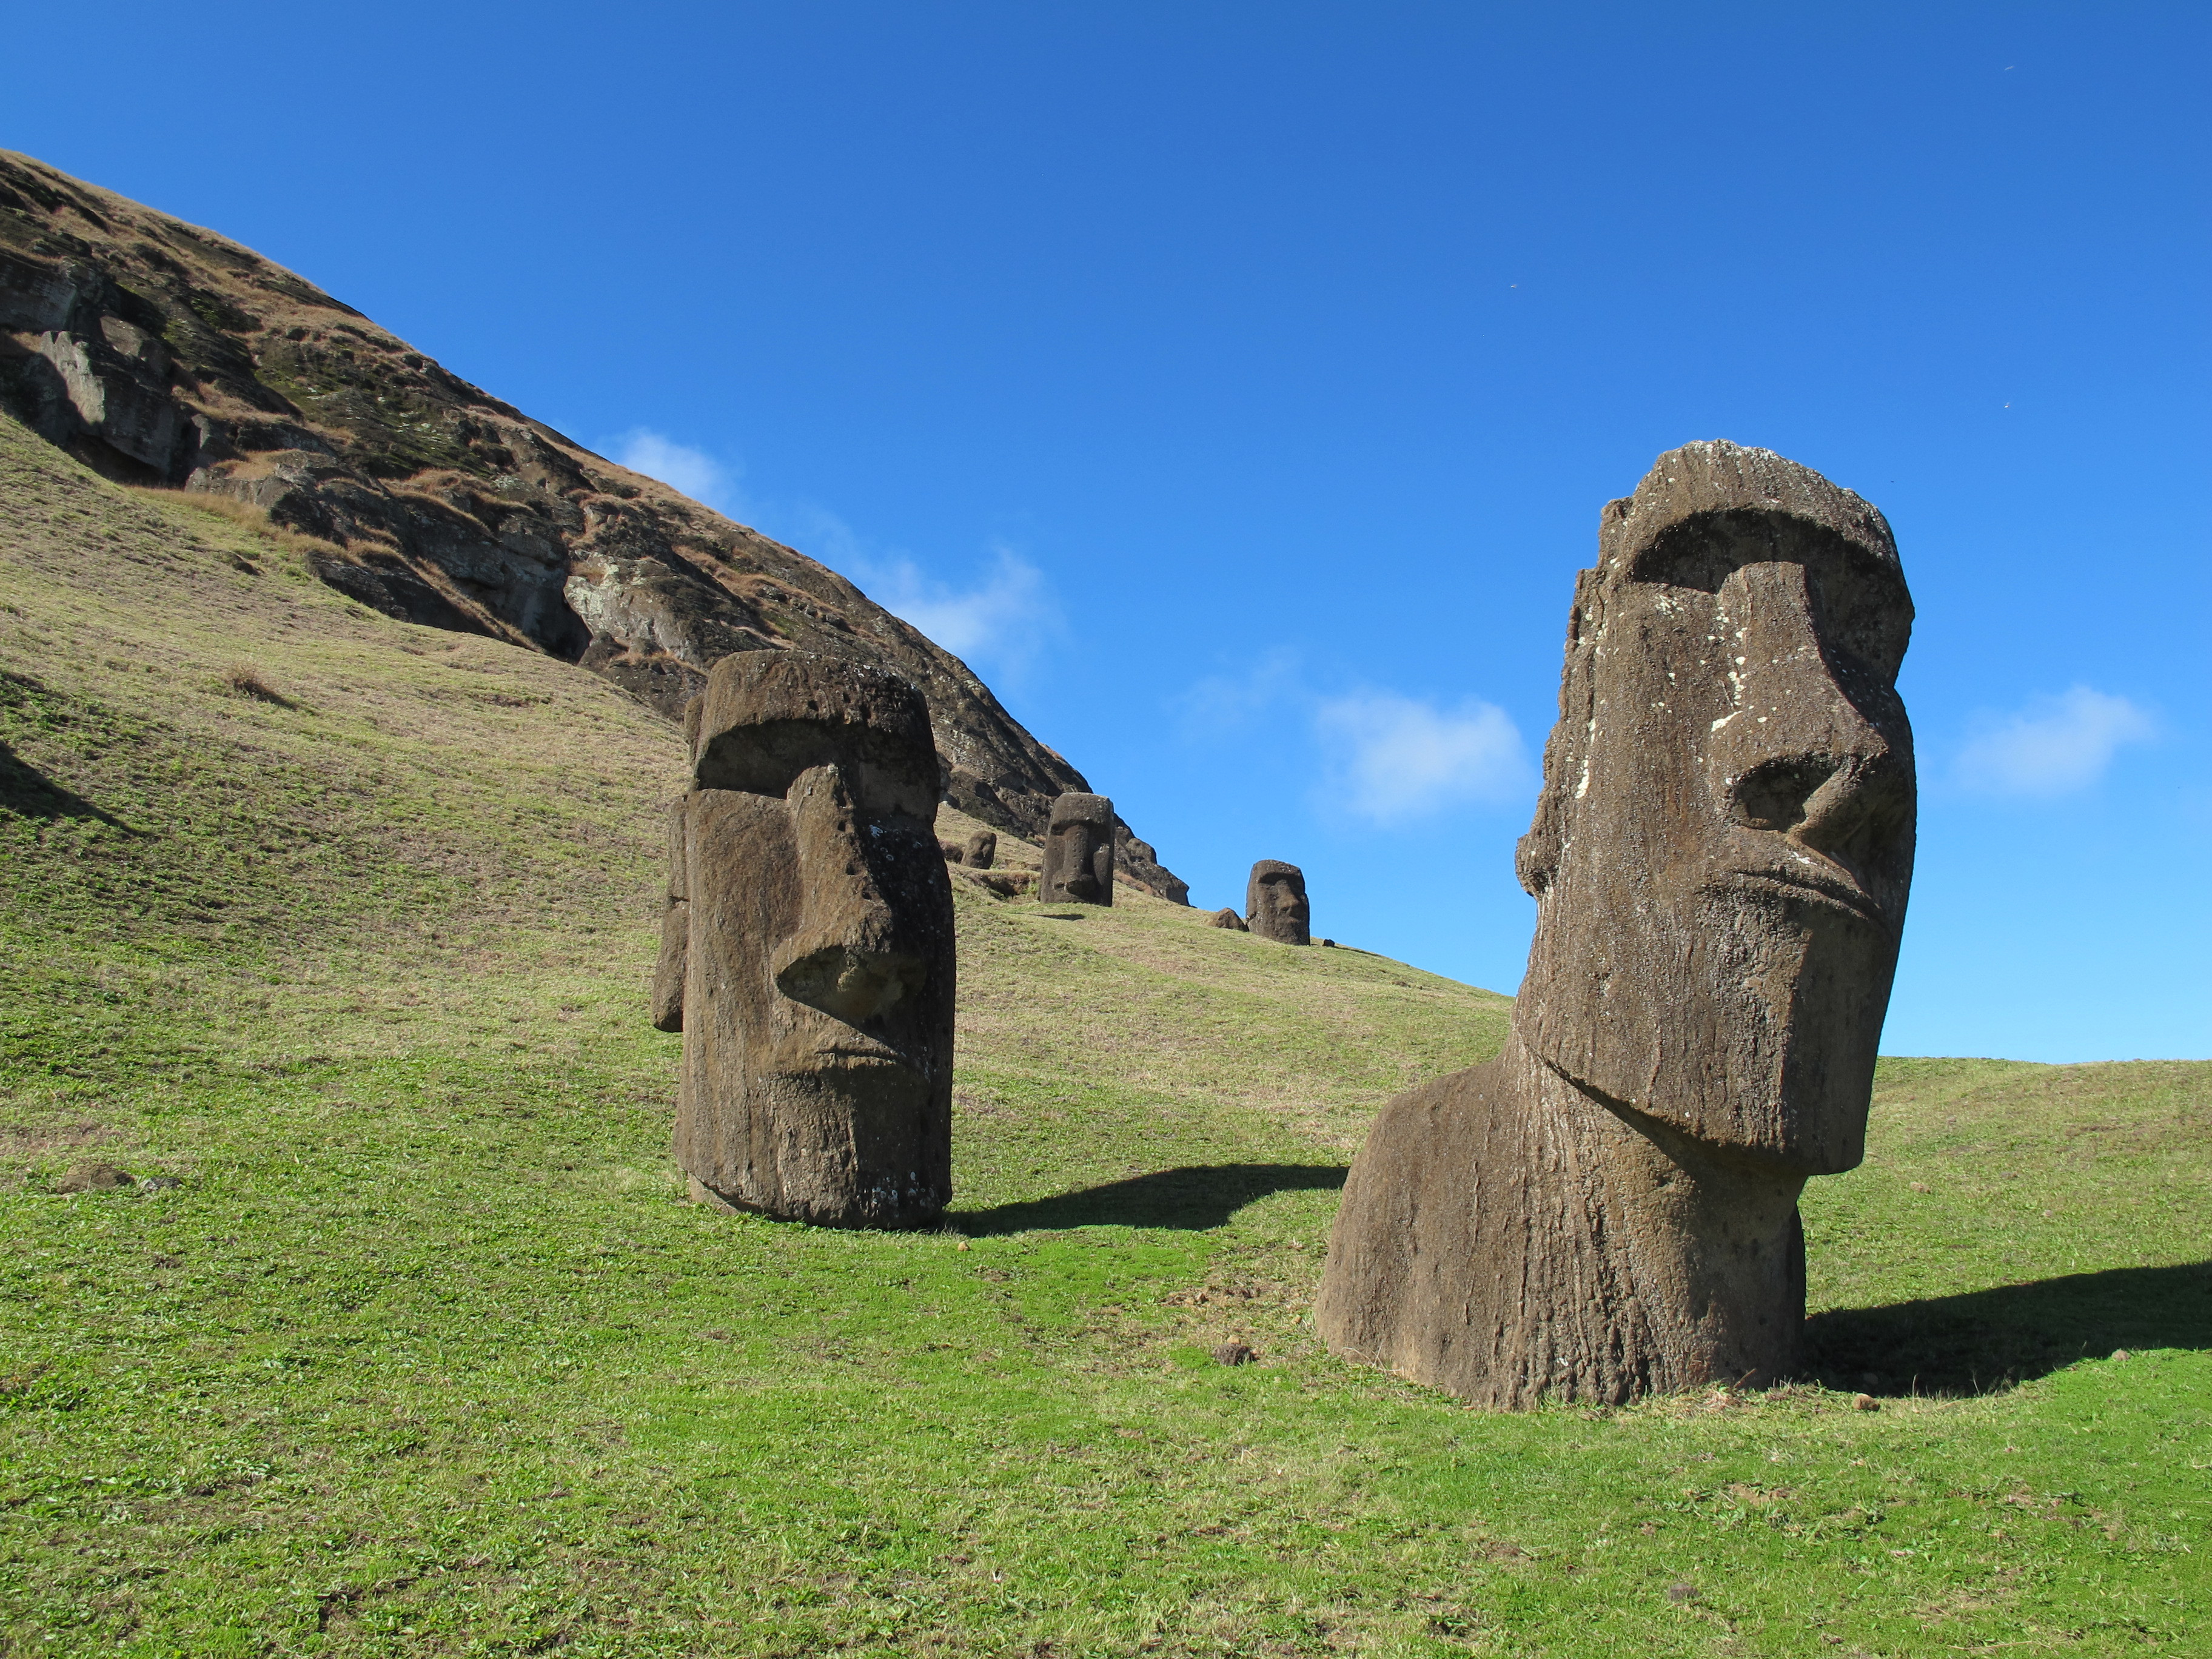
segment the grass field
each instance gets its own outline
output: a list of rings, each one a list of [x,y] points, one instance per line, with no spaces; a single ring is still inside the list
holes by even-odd
[[[1485,1056],[1503,1039],[1506,1000],[1356,950],[1291,951],[1127,891],[1112,912],[1034,907],[959,889],[963,1022],[952,1224],[927,1237],[808,1231],[687,1206],[666,1152],[677,1041],[645,1027],[663,804],[679,779],[674,734],[596,678],[507,647],[389,623],[312,580],[295,546],[173,499],[116,489],[0,420],[0,1654],[1709,1655],[2211,1653],[2212,1065],[1884,1061],[1867,1165],[1807,1198],[1820,1385],[1501,1418],[1327,1356],[1306,1322],[1337,1186],[1374,1107],[1407,1081]],[[1232,1370],[1208,1355],[1234,1337],[1261,1357]],[[68,1193],[103,1165],[133,1184]]]

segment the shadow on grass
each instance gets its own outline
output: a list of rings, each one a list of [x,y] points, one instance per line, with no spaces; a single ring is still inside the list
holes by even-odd
[[[129,826],[106,811],[55,782],[18,757],[8,744],[0,741],[0,807],[27,818],[57,819],[61,818],[93,819],[131,834]]]
[[[1276,1164],[1238,1164],[1180,1167],[1042,1199],[948,1214],[946,1224],[972,1237],[1104,1225],[1204,1230],[1224,1224],[1237,1210],[1260,1198],[1286,1190],[1334,1190],[1342,1188],[1347,1171],[1344,1166]]]
[[[1830,1310],[1806,1322],[1810,1368],[1831,1386],[1890,1394],[1965,1395],[1997,1391],[2087,1358],[2105,1358],[2118,1349],[2212,1349],[2212,1261],[2182,1266],[2106,1270],[1869,1309]]]

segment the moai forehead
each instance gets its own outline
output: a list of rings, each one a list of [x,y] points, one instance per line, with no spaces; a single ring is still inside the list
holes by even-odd
[[[1071,793],[1058,796],[1051,810],[1048,827],[1053,830],[1079,823],[1092,827],[1109,836],[1115,821],[1110,798],[1096,794]]]
[[[830,657],[785,650],[735,653],[715,665],[700,700],[692,747],[694,780],[698,787],[781,796],[798,775],[813,766],[836,763],[853,769],[851,786],[864,810],[901,811],[931,818],[939,791],[939,767],[924,697],[908,681],[874,667]]]

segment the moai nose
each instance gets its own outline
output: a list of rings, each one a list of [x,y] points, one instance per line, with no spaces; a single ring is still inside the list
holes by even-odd
[[[1805,568],[1798,563],[1775,562],[1741,566],[1728,577],[1718,592],[1718,629],[1735,707],[1713,726],[1708,763],[1710,780],[1735,824],[1779,834],[1864,879],[1887,832],[1909,820],[1912,790],[1910,753],[1893,742],[1853,701],[1815,634]]]
[[[856,1026],[866,1025],[919,991],[927,975],[927,962],[895,944],[896,917],[878,887],[866,848],[866,829],[840,769],[834,764],[809,769],[794,781],[787,795],[795,829],[802,901],[800,924],[775,954],[775,981],[784,994]]]

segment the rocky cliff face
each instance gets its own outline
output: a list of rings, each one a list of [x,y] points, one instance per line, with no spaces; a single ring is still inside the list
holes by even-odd
[[[245,248],[13,154],[0,151],[0,398],[47,440],[118,480],[232,495],[332,545],[317,574],[365,605],[425,625],[477,633],[580,664],[675,718],[716,660],[732,651],[797,648],[882,665],[916,683],[928,701],[948,802],[978,819],[1030,839],[1042,836],[1054,798],[1091,787],[1076,769],[1026,732],[965,665],[816,561],[611,463],[459,379],[345,305]],[[1124,824],[1117,824],[1117,866],[1159,896],[1186,902],[1187,889]]]

